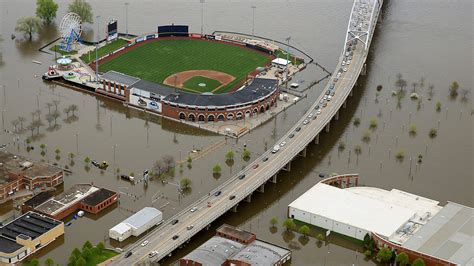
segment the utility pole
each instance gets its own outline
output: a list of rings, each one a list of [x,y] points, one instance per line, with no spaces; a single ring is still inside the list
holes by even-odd
[[[127,2],[125,2],[126,19],[126,34],[128,37],[128,9],[129,3]]]
[[[252,37],[256,37],[254,35],[254,30],[255,18],[255,14],[256,6],[253,5],[251,6],[252,10]]]
[[[96,15],[97,27],[97,34],[96,51],[96,65],[95,63],[96,71],[96,82],[99,83],[99,77],[98,72],[99,68],[98,55],[98,45],[100,41],[100,19],[100,15],[98,15],[97,17]]]
[[[286,83],[285,87],[287,91],[288,90],[288,86],[289,70],[289,60],[290,48],[290,44],[291,36],[290,36],[286,38],[287,44],[287,57],[286,61],[287,59],[286,66]]]
[[[200,0],[201,6],[201,37],[203,34],[203,20],[204,6],[205,0]]]

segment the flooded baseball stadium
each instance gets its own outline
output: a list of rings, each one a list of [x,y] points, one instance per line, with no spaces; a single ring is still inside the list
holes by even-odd
[[[251,202],[238,204],[237,212],[228,212],[216,220],[209,230],[201,231],[188,243],[164,260],[163,264],[171,264],[213,236],[217,227],[224,223],[240,227],[256,234],[258,238],[289,249],[293,252],[291,265],[374,265],[375,261],[365,259],[361,245],[333,234],[322,244],[313,236],[306,238],[295,232],[287,233],[282,223],[287,217],[288,205],[324,177],[333,173],[359,173],[362,185],[390,190],[394,188],[435,200],[443,204],[450,201],[473,207],[473,184],[472,33],[472,1],[464,0],[454,2],[395,0],[385,1],[368,55],[366,73],[359,78],[352,97],[348,98],[347,108],[340,110],[339,119],[332,122],[329,132],[322,133],[318,144],[310,144],[305,157],[296,157],[289,172],[279,172],[277,184],[267,183],[264,193],[254,193]],[[145,206],[152,206],[162,210],[165,221],[221,184],[275,144],[305,113],[326,85],[328,78],[304,91],[305,97],[260,126],[238,139],[220,135],[145,112],[127,108],[121,103],[107,98],[44,81],[40,78],[54,62],[54,53],[45,53],[37,50],[58,37],[57,23],[66,12],[69,1],[60,0],[56,24],[44,27],[29,41],[14,30],[18,17],[34,15],[35,1],[0,0],[0,32],[1,36],[0,91],[1,127],[0,142],[9,152],[39,161],[55,163],[72,171],[64,177],[64,185],[53,193],[60,193],[79,183],[89,183],[119,192],[119,203],[99,214],[73,219],[72,215],[62,220],[70,223],[62,237],[33,255],[42,261],[49,257],[66,266],[70,252],[88,240],[94,243],[102,241],[109,247],[122,248],[139,239],[134,237],[121,243],[109,240],[108,230]],[[203,32],[228,31],[254,34],[283,42],[290,36],[291,45],[305,51],[319,64],[330,71],[335,69],[343,44],[352,1],[208,1],[203,4]],[[84,24],[83,39],[93,41],[99,22],[102,27],[111,19],[117,19],[119,31],[141,35],[156,31],[158,25],[175,23],[190,25],[190,32],[201,32],[201,5],[199,1],[131,1],[127,6],[124,2],[91,0],[95,24]],[[178,164],[171,175],[134,184],[119,177],[118,173],[139,176],[165,156],[172,156]],[[310,64],[305,71],[297,74],[294,79],[303,90],[326,75],[319,67]],[[21,199],[0,204],[0,220],[6,221],[20,215]],[[407,97],[393,96],[400,73],[407,84]],[[101,162],[106,160],[110,165],[105,171],[84,164],[85,157]],[[184,193],[178,192],[177,185],[182,177],[191,179],[191,188]],[[459,84],[459,95],[451,97],[449,89],[454,80]],[[48,122],[45,116],[53,110],[59,111],[59,116]],[[43,122],[36,128],[28,127],[37,115]],[[251,160],[242,160],[244,148],[251,150]],[[213,174],[213,168],[217,163],[222,167],[221,174]],[[231,164],[226,157],[229,150],[236,152]],[[72,105],[78,106],[73,116],[65,110]],[[270,223],[271,217],[277,217],[279,223],[273,228]],[[186,162],[190,154],[193,162]]]

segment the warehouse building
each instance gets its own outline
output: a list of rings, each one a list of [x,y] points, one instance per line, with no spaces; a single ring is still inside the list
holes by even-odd
[[[0,229],[0,262],[11,264],[21,261],[31,254],[46,246],[62,235],[64,234],[64,225],[61,221],[55,220],[34,212],[28,212],[2,227]]]
[[[390,241],[397,243],[402,243],[412,234],[433,217],[441,208],[439,202],[394,189],[390,191],[369,187],[355,187],[342,189],[322,183],[318,183],[290,204],[288,211],[289,217],[294,219],[361,240],[363,240],[365,235],[373,232]]]
[[[122,241],[133,235],[134,236],[138,236],[154,226],[161,223],[163,219],[162,212],[155,208],[151,207],[145,207],[139,211],[122,222],[118,224],[109,230],[109,237],[118,241]]]
[[[274,265],[272,266],[282,265],[291,259],[291,251],[264,241],[257,240],[255,234],[224,224],[216,230],[216,235],[194,250],[179,260],[179,266],[222,265],[240,265],[244,266],[253,265]]]

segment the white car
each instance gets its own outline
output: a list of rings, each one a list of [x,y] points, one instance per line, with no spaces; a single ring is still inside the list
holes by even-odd
[[[197,207],[192,207],[194,208],[191,208],[190,212],[192,212],[192,213],[196,211],[197,209]]]
[[[321,115],[321,109],[318,109],[316,113],[319,115],[320,113]]]
[[[327,95],[324,95],[323,100],[327,100]]]
[[[346,65],[345,61],[342,61],[342,64],[340,65],[345,66]]]
[[[346,72],[347,70],[347,68],[344,68],[343,71]]]
[[[149,242],[150,241],[146,240],[145,241],[141,243],[142,248],[143,247],[149,244]]]
[[[346,64],[346,65],[350,65],[351,61],[349,59]]]
[[[333,98],[332,97],[330,94],[327,98],[328,102],[329,101]]]
[[[310,122],[308,120],[304,120],[303,124],[306,125]]]
[[[312,113],[308,115],[308,117],[309,119],[313,117],[313,114]]]
[[[190,225],[186,227],[188,231],[189,230],[193,229],[194,226],[192,225]]]
[[[280,143],[280,147],[282,147],[286,145],[286,141],[284,141]]]

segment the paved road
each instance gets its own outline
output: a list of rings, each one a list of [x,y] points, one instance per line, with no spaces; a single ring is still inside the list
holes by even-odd
[[[151,232],[143,239],[151,242],[143,248],[138,242],[130,247],[125,251],[132,251],[132,255],[128,258],[121,257],[113,264],[122,265],[147,264],[158,261],[186,242],[194,235],[245,198],[276,174],[305,148],[320,133],[336,114],[349,96],[364,65],[367,57],[367,53],[362,42],[359,42],[352,56],[352,63],[348,66],[342,66],[345,51],[341,54],[335,73],[345,67],[347,71],[342,73],[335,85],[335,94],[325,108],[321,108],[321,112],[315,120],[306,118],[311,114],[316,115],[315,107],[319,105],[324,93],[315,99],[314,103],[307,112],[277,143],[287,142],[277,153],[272,154],[270,150],[264,153],[251,164],[236,175],[225,182],[214,190],[168,220],[162,225]],[[159,253],[152,258],[148,258],[148,254],[155,250]],[[369,45],[375,25],[370,30],[368,41]],[[379,7],[373,15],[373,20],[377,21]],[[325,92],[334,81],[333,76],[326,87]],[[173,226],[170,222],[176,219],[180,221]],[[305,118],[309,121],[308,125],[303,125]],[[218,197],[213,194],[218,191],[222,192]],[[238,179],[241,174],[247,175],[242,179]],[[197,211],[190,212],[193,206]],[[264,158],[268,158],[267,162],[263,162]],[[173,241],[173,236],[179,237]],[[299,133],[295,130],[300,127]],[[295,134],[291,139],[290,134]],[[236,197],[230,200],[230,196]]]

